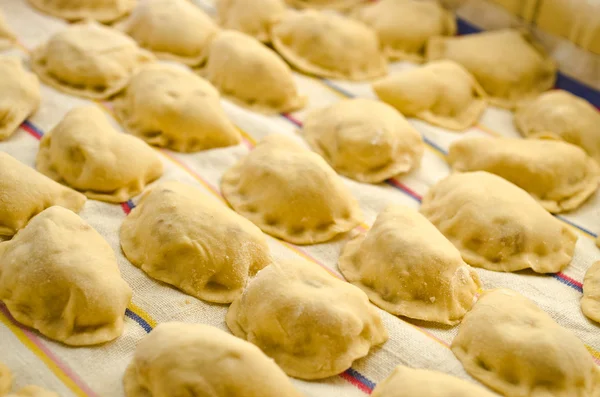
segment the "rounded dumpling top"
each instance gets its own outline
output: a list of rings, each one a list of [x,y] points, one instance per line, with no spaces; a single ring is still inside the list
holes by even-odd
[[[251,2],[247,0],[218,0],[217,5],[218,19],[219,23],[223,28],[237,30],[254,37],[260,41],[266,43],[270,41],[270,37],[269,33],[272,26],[282,17],[286,10],[284,0],[255,0]]]

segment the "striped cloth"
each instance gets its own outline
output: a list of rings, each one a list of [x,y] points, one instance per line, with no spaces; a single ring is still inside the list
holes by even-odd
[[[0,303],[0,359],[14,371],[16,387],[35,384],[54,390],[62,396],[123,396],[122,375],[131,358],[137,342],[160,322],[177,321],[205,323],[225,330],[225,306],[203,302],[151,279],[125,259],[119,247],[118,231],[123,219],[136,204],[135,198],[118,206],[89,200],[80,215],[106,239],[116,253],[122,275],[134,291],[132,302],[127,309],[124,334],[113,343],[91,348],[71,348],[51,341],[16,323]],[[209,199],[224,203],[219,191],[219,181],[223,172],[248,153],[260,138],[275,133],[296,136],[307,111],[333,103],[347,97],[375,97],[369,85],[319,79],[295,75],[301,93],[309,97],[309,108],[291,114],[269,117],[252,113],[223,100],[226,112],[243,133],[244,141],[238,146],[185,155],[158,149],[165,166],[165,173],[161,180],[177,180],[198,186]],[[471,379],[448,348],[458,329],[402,319],[380,311],[391,339],[341,375],[317,382],[293,381],[308,396],[357,397],[366,395],[399,364],[439,370],[466,379]],[[600,365],[600,345],[599,328],[584,318],[579,308],[584,272],[600,255],[594,244],[595,232],[600,231],[600,196],[596,195],[578,211],[557,218],[573,227],[580,236],[573,262],[564,272],[552,275],[498,273],[477,269],[485,288],[509,287],[532,299],[562,325],[572,329],[584,342]],[[421,167],[409,175],[391,179],[380,185],[367,185],[343,179],[358,200],[365,215],[365,222],[354,230],[350,235],[369,228],[378,213],[391,202],[418,208],[422,196],[429,187],[450,172],[444,157],[451,142],[464,136],[496,135],[517,136],[510,113],[499,109],[488,109],[479,124],[464,133],[453,133],[416,120],[410,120],[426,140],[427,146]],[[0,144],[0,150],[33,167],[41,136],[55,126],[69,109],[90,103],[42,86],[42,108],[25,122],[14,136]],[[36,13],[22,0],[4,0],[0,6],[20,40],[20,48],[8,52],[27,58],[30,50],[64,27],[65,23]],[[319,264],[340,278],[336,263],[344,241],[302,247],[269,238],[269,244],[275,260],[299,256]],[[110,104],[99,103],[109,117],[112,113]],[[408,64],[394,64],[391,70],[413,67]],[[211,4],[206,0],[201,5],[211,9]]]

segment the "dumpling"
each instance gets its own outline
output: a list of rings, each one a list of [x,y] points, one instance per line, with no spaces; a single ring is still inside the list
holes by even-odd
[[[295,12],[289,12],[271,29],[271,40],[276,51],[294,67],[303,72],[323,77],[354,80],[366,80],[384,76],[387,72],[386,60],[380,49],[380,44],[377,35],[373,30],[362,23],[343,16],[311,10]]]
[[[328,241],[338,234],[347,232],[359,224],[362,219],[362,213],[356,201],[338,176],[320,156],[299,146],[290,138],[280,135],[270,135],[261,141],[252,152],[224,173],[221,182],[221,189],[224,196],[235,211],[247,218],[268,234],[296,244],[312,244]]]
[[[141,47],[153,52],[158,58],[180,62],[190,66],[197,66],[205,60],[205,51],[213,37],[218,32],[218,27],[206,13],[192,2],[188,0],[144,0],[139,3],[130,16],[119,28],[133,38]]]
[[[596,191],[599,181],[600,171],[596,162],[578,147],[561,141],[547,140],[529,140],[509,138],[472,137],[459,140],[451,144],[447,158],[453,170],[462,172],[475,171],[486,171],[500,176],[531,194],[546,210],[555,213],[576,209]]]
[[[384,54],[391,60],[403,60],[415,62],[424,62],[426,42],[433,36],[453,36],[456,32],[456,21],[454,15],[435,2],[411,0],[382,0],[356,9],[352,16],[373,28],[378,34]]]
[[[359,289],[331,275],[314,263],[300,260],[272,264],[261,271],[251,281],[241,297],[234,301],[227,312],[226,323],[233,334],[256,345],[276,362],[288,375],[303,379],[321,379],[341,373],[350,367],[353,361],[367,355],[371,347],[384,343],[388,338],[388,334],[376,309],[370,304],[366,295]]]
[[[39,171],[56,181],[67,185],[82,192],[91,199],[117,203],[123,202],[140,193],[146,185],[160,177],[163,172],[163,165],[156,152],[138,138],[116,131],[99,108],[91,106],[74,109],[68,112],[60,123],[42,138],[36,162],[36,166]]]
[[[40,387],[29,385],[31,386],[26,386],[19,390],[18,392],[9,394],[3,397],[60,397],[58,394],[44,389]]]
[[[338,265],[342,273],[347,280],[363,290],[374,304],[393,314],[423,320],[453,325],[459,322],[475,301],[475,296],[481,286],[477,273],[469,266],[464,263],[458,250],[423,216],[410,208],[393,204],[380,213],[371,229],[349,241],[342,251]]]
[[[406,117],[416,117],[432,124],[454,130],[463,130],[477,123],[487,105],[487,97],[484,91],[470,73],[457,63],[450,61],[435,61],[420,67],[410,69],[395,73],[373,83],[372,88],[380,99],[394,107]]]
[[[0,241],[8,239],[27,224],[32,217],[49,207],[57,205],[65,207],[76,212],[80,211],[84,206],[86,199],[84,195],[57,183],[27,166],[5,153],[0,152]]]
[[[32,54],[32,67],[44,83],[69,94],[91,99],[105,99],[122,90],[135,70],[144,64],[155,60],[154,56],[145,50],[139,48],[135,42],[130,38],[116,30],[91,22],[72,25],[51,37],[48,42],[35,49]]]
[[[429,42],[427,49],[428,60],[445,59],[453,60],[464,66],[477,80],[489,96],[490,103],[497,106],[508,108],[513,108],[523,101],[532,98],[553,87],[556,77],[556,65],[541,48],[528,34],[515,30],[507,29],[466,35],[454,38],[433,37]]]
[[[177,322],[167,322],[159,325],[138,343],[133,359],[126,371],[124,378],[125,393],[127,397],[146,397],[195,395],[200,396],[289,397],[300,397],[301,395],[293,386],[290,380],[277,365],[255,346],[216,328],[201,324],[189,324]]]
[[[554,90],[541,95],[529,103],[522,105],[516,110],[514,120],[516,126],[523,136],[534,138],[548,137],[562,140],[581,147],[593,158],[600,163],[600,116],[600,112],[585,100],[563,90]]]
[[[495,397],[496,395],[479,386],[472,383],[450,375],[441,372],[423,369],[413,369],[399,364],[394,370],[385,380],[379,383],[372,393],[370,397]]]
[[[265,236],[256,226],[220,203],[210,201],[197,189],[175,181],[161,183],[145,193],[135,209],[130,213],[121,226],[120,235],[121,246],[126,256],[133,264],[146,272],[149,276],[174,286],[195,297],[216,303],[229,303],[241,294],[249,275],[253,275],[272,261]]]
[[[242,141],[238,130],[227,117],[220,103],[219,93],[210,83],[184,68],[173,65],[154,63],[143,68],[132,77],[124,91],[117,96],[114,102],[114,109],[119,120],[128,131],[150,144],[182,152],[191,152],[235,145]]]
[[[217,35],[210,45],[207,62],[205,68],[199,71],[201,75],[205,76],[224,96],[238,104],[263,113],[274,113],[289,112],[304,107],[306,99],[300,96],[290,68],[275,52],[251,36],[235,31],[223,31]]]
[[[218,0],[217,5],[218,21],[222,28],[240,31],[246,34],[254,37],[260,41],[266,43],[270,42],[270,28],[282,17],[286,10],[285,4],[283,0],[255,0],[251,2],[244,0]]]
[[[583,288],[583,296],[581,300],[581,308],[583,313],[589,318],[600,323],[600,261],[594,263],[587,271],[584,279]]]
[[[530,268],[537,273],[553,273],[561,271],[571,262],[577,238],[576,234],[564,224],[547,212],[525,191],[502,178],[484,171],[451,174],[430,189],[423,199],[420,211],[459,249],[464,260],[470,265],[496,271],[510,272]]]
[[[30,3],[41,11],[50,15],[70,21],[87,20],[94,20],[104,23],[110,23],[121,18],[130,12],[136,4],[137,0],[29,0]]]
[[[486,291],[463,320],[457,335],[450,348],[469,374],[492,389],[506,396],[515,397],[551,396],[556,397],[595,397],[600,386],[600,372],[583,343],[569,330],[560,326],[546,313],[530,300],[513,291],[505,289]]]
[[[73,346],[92,345],[108,342],[120,336],[123,331],[123,317],[132,295],[131,288],[121,277],[114,253],[102,236],[73,212],[62,207],[55,206],[47,209],[36,216],[9,241],[0,244],[0,298],[6,305],[12,316],[22,324],[34,328],[47,337]]]
[[[6,22],[5,18],[2,12],[0,10],[0,51],[12,47],[16,41],[16,37],[13,31],[9,27]]]
[[[13,377],[11,370],[4,363],[0,362],[0,396],[4,396],[6,394],[10,391],[12,387]]]
[[[365,0],[286,0],[287,4],[293,7],[301,9],[308,8],[324,9],[345,10],[350,9],[364,1]]]
[[[394,108],[379,101],[367,99],[347,99],[311,113],[306,118],[302,132],[309,145],[327,161],[338,173],[362,182],[377,183],[410,170],[419,166],[424,150],[424,145],[420,134]]]
[[[35,75],[24,68],[22,62],[19,58],[7,56],[0,56],[0,91],[3,95],[0,95],[0,140],[6,139],[16,131],[21,123],[38,109],[41,100],[40,87],[38,79]]]

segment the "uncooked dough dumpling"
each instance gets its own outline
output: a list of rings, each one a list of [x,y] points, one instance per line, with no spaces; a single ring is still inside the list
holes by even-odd
[[[0,51],[12,47],[16,41],[16,37],[14,33],[8,26],[5,19],[4,15],[0,10]]]
[[[513,108],[525,100],[530,99],[553,87],[556,77],[556,65],[541,48],[528,34],[514,30],[507,29],[466,35],[454,38],[435,37],[430,39],[427,50],[428,60],[445,59],[453,60],[464,66],[477,80],[489,96],[490,103],[497,106],[508,108]]]
[[[87,20],[94,20],[103,23],[111,23],[118,19],[123,17],[133,9],[137,0],[29,0],[30,3],[41,11],[50,15],[70,21]]]
[[[37,110],[41,101],[40,86],[37,76],[25,69],[22,62],[19,58],[8,56],[0,56],[0,141],[9,137],[16,131],[23,121]]]
[[[10,391],[12,387],[13,377],[12,373],[9,367],[4,364],[5,363],[0,362],[0,396],[4,396],[6,394]]]
[[[560,139],[581,147],[600,164],[600,117],[600,113],[595,107],[585,100],[563,90],[554,90],[541,95],[529,103],[522,105],[516,110],[514,120],[516,126],[522,135],[531,138],[542,138],[546,137]]]
[[[27,166],[5,153],[0,152],[0,241],[8,239],[27,224],[32,217],[49,207],[57,205],[65,207],[76,212],[80,211],[84,206],[86,199],[84,195],[60,184]]]
[[[123,333],[123,318],[132,294],[131,288],[121,277],[114,253],[103,237],[74,213],[62,207],[54,206],[37,215],[9,241],[0,244],[0,298],[6,305],[12,316],[22,324],[34,328],[47,337],[73,346],[92,345],[109,342]]]
[[[384,54],[391,60],[403,60],[415,62],[424,62],[426,42],[433,36],[453,36],[456,32],[456,21],[453,14],[434,1],[400,0],[381,0],[358,8],[351,16],[373,28],[378,34]]]
[[[37,386],[26,386],[21,389],[17,392],[4,396],[5,397],[61,397],[57,393],[49,391]]]
[[[510,272],[530,268],[537,273],[556,273],[565,268],[571,261],[578,236],[566,225],[551,215],[524,190],[500,177],[484,171],[478,171],[450,175],[433,186],[423,199],[420,211],[459,249],[464,260],[470,265],[496,271]]]
[[[475,301],[475,297],[481,285],[477,273],[462,260],[460,253],[425,217],[414,210],[400,205],[394,205],[388,207],[379,214],[372,228],[349,241],[343,249],[338,265],[347,280],[363,290],[374,304],[393,314],[423,320],[453,325],[459,322]]]
[[[233,334],[256,345],[276,362],[288,375],[303,379],[321,379],[341,373],[349,368],[354,360],[367,355],[371,347],[384,343],[388,338],[388,334],[377,311],[362,291],[354,286],[332,276],[317,264],[298,259],[270,265],[260,272],[249,283],[242,296],[233,302],[227,313],[226,322]]]
[[[274,48],[293,66],[303,72],[323,77],[353,80],[367,80],[383,76],[387,73],[387,67],[386,60],[381,51],[379,40],[375,31],[358,21],[339,15],[311,10],[289,12],[272,28],[271,37]]]
[[[420,67],[397,72],[373,83],[373,89],[380,99],[394,107],[406,117],[415,117],[444,128],[455,130],[463,130],[476,124],[487,105],[487,96],[481,87],[469,72],[457,63],[450,61],[435,61]]]
[[[549,140],[530,140],[507,138],[473,137],[459,140],[451,144],[447,158],[453,170],[462,172],[475,171],[485,171],[498,175],[520,187],[532,195],[546,210],[555,213],[576,209],[596,191],[599,181],[600,171],[596,162],[579,147],[561,141]]]
[[[252,1],[244,0],[218,0],[216,5],[218,14],[218,20],[221,27],[228,29],[237,30],[254,37],[260,41],[266,43],[270,42],[270,30],[273,25],[280,20],[286,10],[284,0],[256,0]]]
[[[32,54],[32,68],[40,77],[44,83],[69,94],[90,99],[106,99],[124,88],[134,71],[144,64],[155,60],[154,56],[149,52],[138,47],[135,41],[117,30],[106,27],[93,22],[87,22],[70,26],[54,35],[44,44],[34,50]]]
[[[220,32],[210,45],[206,67],[200,70],[200,74],[206,77],[224,96],[238,104],[263,113],[274,113],[289,112],[304,107],[306,99],[300,96],[290,68],[276,53],[253,37],[233,30]]]
[[[272,261],[265,237],[258,227],[220,203],[210,201],[197,188],[173,181],[158,184],[143,195],[137,206],[123,222],[120,233],[121,247],[129,260],[153,278],[172,285],[195,297],[216,303],[229,303],[241,294],[249,275],[253,275]]]
[[[559,325],[533,302],[512,290],[504,289],[485,291],[471,311],[467,313],[451,346],[453,352],[469,374],[492,389],[506,396],[515,397],[551,396],[556,397],[595,397],[600,386],[600,372],[583,343],[569,330]]]
[[[600,261],[593,264],[587,271],[584,279],[583,288],[583,296],[581,300],[581,308],[584,314],[589,318],[600,323]]]
[[[164,147],[181,152],[191,152],[235,145],[241,141],[240,133],[227,117],[221,105],[218,91],[207,81],[187,69],[174,65],[155,63],[146,66],[133,76],[124,91],[117,96],[114,103],[115,112],[123,126],[130,132],[152,145]]]
[[[268,234],[296,244],[313,244],[328,241],[338,234],[347,232],[359,224],[362,219],[362,213],[358,204],[337,174],[319,155],[300,146],[291,139],[282,135],[270,135],[258,143],[255,149],[239,162],[224,173],[221,182],[221,188],[223,195],[235,211],[247,218]]]
[[[347,99],[311,113],[306,118],[302,132],[309,145],[327,161],[338,173],[362,182],[377,183],[411,170],[419,165],[424,151],[424,144],[421,136],[400,113],[390,106],[379,101],[367,99]]]
[[[206,56],[205,51],[213,37],[217,33],[218,28],[209,15],[189,0],[142,0],[125,22],[117,27],[134,39],[141,47],[153,52],[158,58],[180,62],[190,66],[196,66],[202,63]]]
[[[370,397],[496,397],[496,395],[483,388],[472,383],[464,380],[441,372],[424,369],[413,369],[399,364],[394,370],[386,379],[379,383],[372,393]]]
[[[342,11],[350,9],[364,1],[365,0],[286,0],[287,4],[293,7],[301,9],[309,8],[322,9],[329,9],[338,10]]]
[[[193,396],[296,397],[302,396],[294,387],[289,379],[277,365],[255,346],[216,328],[201,324],[189,324],[177,322],[167,322],[159,325],[138,343],[133,358],[124,375],[125,393],[127,397]]]

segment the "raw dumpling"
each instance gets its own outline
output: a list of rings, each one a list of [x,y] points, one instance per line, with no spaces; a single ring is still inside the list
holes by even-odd
[[[381,100],[391,105],[407,117],[416,117],[432,124],[454,130],[463,130],[477,123],[487,105],[487,98],[483,90],[471,74],[457,63],[450,61],[435,61],[418,68],[414,68],[398,72],[373,83],[373,89]]]
[[[481,286],[477,273],[469,266],[464,263],[459,252],[427,219],[417,212],[407,207],[395,205],[388,207],[379,214],[372,228],[349,241],[343,249],[338,265],[346,279],[364,291],[373,303],[393,314],[423,320],[453,325],[459,322],[475,301],[475,296]]]
[[[182,152],[192,152],[235,145],[241,141],[240,133],[227,117],[220,103],[219,93],[210,83],[186,69],[173,65],[155,63],[146,66],[133,76],[125,90],[115,99],[114,106],[117,117],[129,132],[141,138],[150,144]]]
[[[229,303],[241,294],[249,275],[253,275],[271,262],[269,250],[265,237],[256,226],[220,203],[209,201],[198,189],[173,181],[159,184],[144,194],[138,205],[123,222],[120,233],[121,247],[129,260],[153,278],[172,285],[195,297],[216,303]]]
[[[482,171],[451,175],[434,185],[424,197],[420,210],[460,251],[464,260],[470,265],[496,271],[510,272],[530,268],[537,273],[553,273],[561,271],[571,262],[577,238],[576,234],[564,224],[543,209],[527,192],[498,176]]]
[[[367,99],[346,99],[327,107],[310,113],[305,122],[302,132],[309,145],[327,161],[338,173],[362,182],[377,183],[402,173],[406,173],[419,165],[424,151],[424,145],[420,134],[394,108],[379,101]]]
[[[285,0],[290,6],[302,9],[307,8],[325,9],[346,10],[351,8],[359,4],[365,0]]]
[[[4,396],[5,397],[61,397],[56,393],[49,391],[37,386],[33,386],[29,385],[31,386],[26,386],[21,389],[17,392]]]
[[[314,263],[301,260],[295,260],[270,265],[259,273],[248,285],[242,296],[233,302],[227,313],[226,322],[233,334],[256,345],[276,362],[288,375],[303,379],[321,379],[341,373],[350,367],[353,361],[367,355],[371,347],[384,343],[389,337],[378,313],[361,290],[331,275]]]
[[[289,112],[301,108],[305,105],[306,99],[300,96],[290,68],[275,52],[251,36],[235,31],[223,31],[216,36],[210,47],[206,67],[199,72],[215,85],[221,94],[238,104],[259,112],[270,113]]]
[[[518,129],[525,137],[538,138],[548,137],[562,140],[581,147],[600,164],[600,112],[585,100],[562,90],[554,90],[541,95],[529,103],[523,105],[516,110],[514,120]]]
[[[9,241],[0,244],[0,297],[14,318],[25,325],[34,328],[47,337],[74,346],[101,344],[117,338],[123,331],[123,318],[132,294],[130,287],[121,277],[114,253],[111,248],[101,235],[74,213],[62,207],[54,206],[37,215]]]
[[[456,21],[454,15],[440,6],[437,2],[410,0],[382,0],[359,8],[351,15],[373,28],[378,34],[384,54],[391,60],[403,60],[423,63],[427,41],[434,36],[453,36],[456,32]]]
[[[8,26],[6,22],[5,18],[2,12],[0,10],[0,51],[11,47],[15,44],[16,40],[16,36]]]
[[[132,39],[117,31],[93,22],[89,22],[69,26],[69,27],[51,37],[48,42],[34,50],[32,54],[32,68],[40,77],[44,83],[69,94],[91,99],[105,99],[122,90],[135,70],[143,64],[154,60],[154,56],[145,50],[139,48]]]
[[[273,28],[271,32],[271,38],[274,48],[293,66],[303,72],[323,77],[354,80],[366,80],[384,76],[387,72],[386,60],[380,49],[380,45],[377,35],[373,30],[362,23],[339,15],[310,10],[296,12],[288,12]]]
[[[85,196],[46,177],[20,162],[7,154],[0,152],[0,241],[8,239],[27,224],[31,218],[48,207],[59,205],[77,212],[83,208],[86,200]]]
[[[599,181],[600,171],[596,162],[578,147],[561,141],[547,140],[529,140],[509,138],[472,137],[456,141],[449,148],[448,161],[454,170],[462,172],[473,171],[485,171],[498,175],[528,192],[548,211],[555,213],[572,210],[578,207],[596,191]]]
[[[95,20],[104,23],[110,23],[128,14],[134,7],[137,0],[28,0],[31,4],[43,12],[53,16],[71,21],[86,20]]]
[[[38,79],[35,75],[24,68],[22,62],[19,58],[6,56],[0,56],[0,101],[0,141],[9,137],[16,131],[21,123],[38,109],[41,100],[40,89],[40,85]]]
[[[0,396],[4,396],[6,394],[11,390],[12,386],[13,376],[11,370],[4,363],[0,362]]]
[[[452,351],[461,362],[467,372],[482,383],[506,396],[513,397],[595,397],[600,386],[600,372],[583,343],[569,330],[560,326],[553,319],[530,300],[513,291],[504,288],[485,292],[469,313],[467,313],[451,346]]]
[[[514,30],[507,29],[466,35],[454,38],[433,37],[428,43],[427,54],[429,60],[444,59],[454,60],[464,66],[477,80],[489,96],[490,103],[497,106],[508,108],[513,108],[523,101],[532,98],[553,87],[556,77],[556,65],[546,54],[531,38],[528,34]]]
[[[192,396],[292,397],[301,397],[288,378],[277,365],[255,346],[216,328],[201,324],[190,324],[175,322],[167,322],[159,325],[147,336],[138,343],[133,359],[126,371],[124,378],[125,393],[127,397]]]
[[[221,182],[221,187],[223,195],[235,211],[247,218],[268,234],[296,244],[313,244],[329,240],[338,234],[346,232],[358,225],[362,219],[362,214],[357,202],[338,176],[320,156],[299,146],[291,139],[281,135],[270,135],[261,141],[252,152],[224,173]]]
[[[581,308],[584,314],[589,318],[600,323],[600,261],[594,263],[587,271],[584,279],[583,288],[583,296],[581,300]]]
[[[147,184],[159,178],[163,172],[163,165],[156,152],[139,139],[116,131],[99,108],[91,106],[71,110],[56,127],[42,138],[36,164],[38,170],[56,181],[67,185],[82,192],[91,199],[117,203],[126,201],[141,192]]]
[[[158,58],[180,62],[190,66],[196,66],[203,63],[206,55],[205,51],[213,37],[217,33],[218,28],[211,18],[201,9],[189,0],[142,0],[130,16],[119,28],[133,38],[141,47],[153,52]]]
[[[219,24],[224,28],[240,31],[246,34],[254,37],[260,41],[266,43],[270,41],[270,30],[273,24],[277,22],[282,17],[286,10],[285,4],[283,0],[255,0],[251,2],[247,0],[218,0],[216,4],[217,8]]]
[[[423,369],[414,369],[399,365],[394,370],[386,379],[378,384],[371,395],[371,397],[495,397],[496,395],[479,386],[472,383],[441,372]]]

